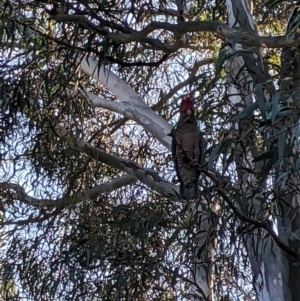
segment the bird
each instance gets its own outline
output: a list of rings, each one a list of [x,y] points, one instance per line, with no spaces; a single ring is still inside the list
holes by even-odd
[[[200,175],[199,167],[202,162],[204,153],[203,146],[204,143],[202,134],[198,128],[194,110],[194,102],[192,96],[189,94],[182,97],[182,100],[180,108],[180,116],[177,125],[173,127],[169,136],[172,136],[172,155],[176,173],[180,183],[180,195],[181,199],[189,200],[190,199],[197,199],[199,195],[198,183]]]

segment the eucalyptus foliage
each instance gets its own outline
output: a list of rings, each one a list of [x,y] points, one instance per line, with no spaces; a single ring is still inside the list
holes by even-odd
[[[207,215],[212,227],[206,238],[208,244],[217,238],[213,270],[215,300],[255,300],[254,280],[244,241],[255,235],[272,238],[269,252],[278,247],[284,256],[297,257],[297,251],[288,241],[300,241],[299,229],[293,228],[284,241],[275,232],[272,222],[284,218],[286,202],[282,197],[288,193],[292,176],[299,174],[300,162],[295,148],[298,140],[299,92],[294,82],[300,77],[284,69],[280,59],[281,50],[290,49],[298,58],[297,31],[286,39],[276,40],[270,36],[285,36],[288,17],[294,6],[286,1],[254,1],[253,17],[262,40],[248,36],[247,32],[234,32],[227,26],[226,4],[222,1],[124,1],[71,0],[63,1],[0,1],[0,167],[1,221],[0,282],[4,300],[18,300],[25,296],[34,300],[178,300],[187,297],[192,280],[195,251],[195,238],[199,233],[199,219],[186,223],[191,208],[176,195],[176,179],[168,141],[163,142],[130,114],[124,115],[92,102],[87,92],[117,104],[118,98],[107,86],[84,72],[81,67],[82,60],[97,59],[96,74],[102,67],[115,74],[132,88],[149,108],[171,127],[176,123],[179,102],[183,94],[192,93],[195,100],[199,125],[206,140],[206,163],[203,167],[202,202],[209,210]],[[266,45],[262,59],[270,75],[269,82],[261,82],[259,76],[253,76],[253,89],[256,101],[249,106],[233,107],[229,99],[224,65],[229,59],[251,53],[262,43]],[[256,183],[247,183],[252,189],[252,195],[243,191],[235,164],[237,155],[248,157],[241,132],[231,135],[231,123],[246,120],[259,151],[252,162],[257,166],[246,171],[254,176]],[[171,195],[149,186],[151,180],[175,192]],[[238,43],[243,45],[242,50],[228,53],[226,47]],[[271,98],[267,102],[265,92],[271,80],[274,88]],[[85,145],[97,148],[97,156],[85,151]],[[253,200],[261,202],[261,212],[254,212]],[[135,176],[140,168],[145,174],[146,182]],[[63,127],[68,139],[62,137],[59,127]],[[296,184],[291,190],[300,193]],[[118,158],[119,165],[114,165],[114,158]],[[254,254],[259,250],[252,244]],[[85,141],[81,148],[78,141]],[[142,32],[147,27],[150,33]],[[130,176],[125,173],[132,169]],[[241,153],[237,154],[237,144]]]

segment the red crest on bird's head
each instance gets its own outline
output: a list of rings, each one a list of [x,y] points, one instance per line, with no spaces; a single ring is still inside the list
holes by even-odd
[[[183,113],[190,115],[194,112],[194,105],[193,100],[190,94],[183,96],[182,101],[180,108],[180,112]]]

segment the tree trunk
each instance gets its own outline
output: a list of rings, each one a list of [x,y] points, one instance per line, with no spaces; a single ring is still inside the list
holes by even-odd
[[[206,200],[201,196],[199,205],[199,201],[195,202],[193,212],[195,217],[196,225],[195,229],[197,234],[195,236],[193,243],[196,247],[194,251],[194,263],[193,276],[191,280],[194,284],[192,286],[190,295],[193,297],[190,300],[200,301],[198,300],[205,300],[210,301],[214,300],[214,289],[213,291],[214,284],[212,272],[212,269],[214,261],[216,245],[216,239],[213,235],[213,228],[211,215]],[[200,179],[201,183],[205,179]]]
[[[286,259],[282,252],[269,236],[265,237],[266,233],[261,229],[257,229],[244,238],[245,246],[251,266],[253,275],[253,283],[256,294],[257,300],[265,301],[270,300],[292,300],[289,292],[287,288],[288,278],[288,264]],[[227,78],[228,86],[227,90],[230,102],[235,109],[236,107],[236,113],[253,103],[254,96],[254,92],[261,87],[264,87],[263,91],[265,97],[264,102],[270,101],[274,90],[273,85],[267,82],[270,78],[261,58],[260,49],[256,49],[252,54],[246,52],[239,56],[234,56],[226,64]],[[242,140],[243,145],[236,145],[235,162],[238,176],[238,180],[243,192],[248,200],[253,200],[247,205],[248,211],[252,207],[252,212],[248,212],[248,215],[257,220],[263,220],[265,216],[261,202],[258,198],[251,197],[255,191],[261,190],[267,192],[267,187],[265,183],[261,188],[257,184],[257,178],[252,174],[258,174],[262,167],[260,162],[252,164],[252,159],[258,155],[258,150],[253,138],[255,134],[251,116],[233,124],[231,133],[234,138],[238,133]],[[239,1],[227,1],[228,17],[230,27],[239,26],[245,31],[258,35],[251,14],[251,6],[248,1],[241,0]],[[227,50],[232,51],[241,49],[241,45],[235,45]],[[247,173],[248,170],[255,171],[254,173]],[[246,66],[247,71],[242,70]]]
[[[299,114],[297,111],[299,100],[297,100],[299,93],[300,84],[299,80],[300,72],[299,46],[292,48],[285,48],[282,50],[281,65],[281,74],[280,72],[281,83],[280,87],[281,95],[279,107],[289,107],[295,109],[295,113],[291,114],[288,119],[282,123],[281,127],[284,131],[285,139],[285,155],[282,162],[279,161],[276,171],[276,177],[277,179],[275,189],[278,202],[281,206],[278,206],[278,230],[281,240],[290,246],[296,253],[300,248],[300,243],[299,238],[291,240],[289,239],[292,233],[300,229],[300,203],[299,192],[300,182],[299,173],[293,171],[295,163],[295,158],[299,158],[299,124]],[[285,300],[300,301],[299,286],[300,270],[295,258],[283,253],[284,260],[289,263],[286,269],[288,276],[288,281],[287,285],[283,287]],[[299,38],[298,30],[300,26],[299,11],[299,7],[296,7],[292,13],[287,26],[286,34],[293,39]],[[291,152],[287,152],[290,147]]]

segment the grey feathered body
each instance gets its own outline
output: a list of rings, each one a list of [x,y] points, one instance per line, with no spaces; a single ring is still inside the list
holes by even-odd
[[[180,183],[180,195],[182,199],[195,199],[199,197],[198,188],[198,183],[200,174],[199,170],[199,166],[202,162],[203,151],[202,150],[202,136],[197,126],[196,120],[192,117],[181,116],[176,128],[173,129],[171,134],[173,138],[172,149],[172,153],[175,165],[175,169]]]

